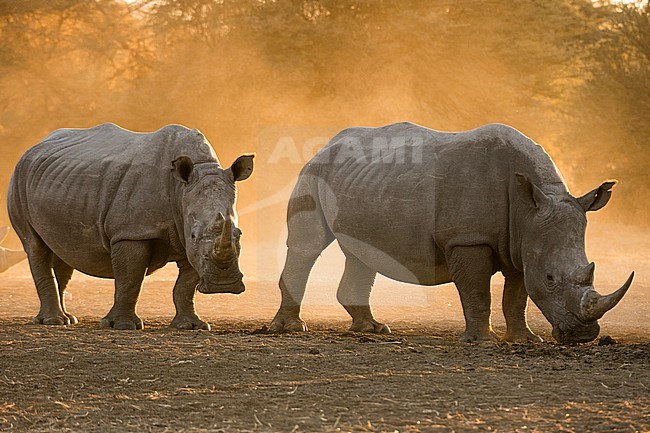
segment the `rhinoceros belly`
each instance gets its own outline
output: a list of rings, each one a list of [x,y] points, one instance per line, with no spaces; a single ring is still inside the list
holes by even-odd
[[[400,251],[396,248],[386,248],[382,249],[374,245],[378,239],[359,239],[343,233],[335,233],[337,240],[344,251],[355,256],[370,268],[387,277],[402,282],[423,285],[435,285],[450,282],[451,278],[445,261],[442,257],[443,252],[435,248],[433,255],[416,254]],[[397,247],[400,239],[394,239]],[[409,245],[402,245],[408,248]]]
[[[409,199],[395,200],[388,206],[381,206],[379,202],[375,203],[367,198],[357,197],[352,190],[344,194],[335,194],[330,197],[321,197],[325,217],[340,246],[345,253],[354,255],[372,269],[389,278],[408,283],[424,285],[435,285],[451,281],[443,252],[436,244],[431,229],[431,219],[423,212],[408,212],[413,206]]]

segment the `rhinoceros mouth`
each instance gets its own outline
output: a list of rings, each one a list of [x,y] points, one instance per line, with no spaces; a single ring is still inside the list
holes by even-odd
[[[202,278],[196,288],[200,293],[207,294],[225,293],[238,294],[245,292],[245,286],[241,278],[230,281],[221,281],[217,283],[207,283]]]
[[[557,342],[562,344],[586,343],[596,339],[600,331],[600,327],[596,321],[590,322],[585,322],[581,320],[575,315],[573,313],[569,313],[572,320],[558,324],[553,326],[552,335]]]

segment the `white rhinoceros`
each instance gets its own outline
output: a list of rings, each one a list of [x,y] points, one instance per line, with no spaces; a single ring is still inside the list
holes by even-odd
[[[490,125],[460,133],[443,133],[409,123],[400,123],[378,128],[353,128],[342,131],[309,161],[301,172],[288,206],[288,252],[280,283],[283,303],[268,330],[274,332],[307,330],[299,315],[308,275],[317,257],[336,238],[346,257],[345,269],[338,290],[338,299],[352,317],[352,331],[390,332],[388,327],[374,319],[368,302],[376,272],[399,281],[430,286],[454,281],[459,292],[466,321],[463,342],[495,338],[490,322],[490,278],[500,270],[505,276],[503,308],[507,324],[506,339],[510,341],[538,340],[526,323],[525,313],[529,296],[553,326],[553,335],[559,342],[584,342],[594,340],[600,331],[597,320],[618,303],[630,286],[633,276],[615,293],[603,297],[593,288],[594,264],[588,262],[585,251],[586,212],[601,209],[608,201],[615,181],[609,181],[579,198],[570,194],[547,153],[537,144],[513,128],[502,125]]]
[[[40,324],[62,325],[76,322],[76,318],[65,310],[63,293],[75,269],[93,276],[115,279],[115,298],[113,307],[101,322],[101,326],[119,329],[142,329],[143,323],[134,310],[144,277],[172,261],[177,263],[180,272],[172,293],[177,313],[170,326],[182,329],[209,329],[209,325],[198,317],[194,308],[195,289],[203,293],[240,293],[244,291],[243,276],[239,269],[240,237],[235,209],[236,183],[249,177],[253,169],[253,155],[240,155],[229,169],[222,168],[212,147],[200,132],[177,125],[170,125],[151,133],[134,133],[110,123],[87,129],[62,129],[53,132],[23,155],[16,166],[8,192],[8,206],[10,218],[26,252],[41,304],[40,311],[33,321]]]

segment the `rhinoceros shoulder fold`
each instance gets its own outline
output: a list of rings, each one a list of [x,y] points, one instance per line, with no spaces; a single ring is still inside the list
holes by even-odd
[[[220,163],[214,149],[202,132],[197,129],[191,129],[179,124],[171,124],[163,127],[156,131],[151,133],[152,139],[157,144],[161,144],[170,145],[173,149],[174,159],[180,156],[188,156],[195,162],[216,162],[220,167]]]
[[[560,192],[566,192],[565,184],[560,172],[550,156],[543,147],[520,131],[513,127],[503,124],[489,124],[467,132],[475,134],[477,138],[486,135],[495,139],[492,141],[493,145],[506,150],[509,157],[509,161],[516,171],[523,172],[533,178],[540,188],[544,188],[544,185],[552,185],[552,189],[557,189],[560,184]]]

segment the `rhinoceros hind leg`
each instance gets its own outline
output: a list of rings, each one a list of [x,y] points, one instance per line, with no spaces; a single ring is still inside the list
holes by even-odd
[[[523,273],[505,274],[505,282],[503,295],[502,306],[507,326],[507,331],[504,339],[509,342],[516,342],[520,343],[529,342],[539,342],[543,341],[541,338],[533,333],[528,326],[526,318],[526,311],[528,300],[528,295],[525,286]]]
[[[29,239],[28,256],[31,273],[35,283],[41,306],[38,315],[33,319],[33,323],[37,324],[52,325],[66,325],[70,324],[70,320],[63,310],[61,305],[57,287],[53,273],[53,260],[54,254],[36,234],[32,232],[32,236]]]
[[[300,317],[301,304],[303,299],[306,285],[309,274],[317,258],[322,250],[317,253],[306,253],[289,247],[285,264],[279,283],[282,297],[281,305],[268,329],[268,333],[299,332],[304,332],[308,331],[307,325]]]
[[[65,296],[64,298],[65,291],[74,271],[74,269],[61,260],[58,256],[54,256],[53,261],[53,267],[58,289],[61,306],[64,313],[69,319],[71,324],[79,323],[76,317],[68,312],[65,305]]]
[[[120,241],[112,246],[111,257],[115,282],[114,304],[110,311],[100,322],[100,327],[126,330],[133,329],[143,329],[143,323],[136,313],[136,306],[146,271],[150,261],[152,246],[149,241]]]
[[[492,249],[484,244],[477,246],[458,246],[453,248],[447,260],[452,277],[460,296],[466,323],[466,330],[459,340],[463,342],[490,341],[497,341],[497,336],[493,331],[490,323],[491,303],[490,282],[493,271]]]
[[[176,309],[176,314],[170,325],[171,328],[183,330],[210,330],[210,325],[206,322],[200,319],[195,310],[194,298],[197,284],[200,278],[197,272],[191,265],[187,259],[177,262],[179,270],[179,274],[173,290],[173,298]]]
[[[346,260],[344,272],[338,287],[337,295],[337,299],[350,315],[353,321],[350,330],[354,332],[385,333],[392,332],[388,326],[375,320],[369,303],[371,290],[376,276],[376,272],[368,267],[355,256],[346,252]]]
[[[294,332],[307,331],[307,327],[300,317],[300,311],[307,281],[311,270],[315,262],[321,253],[334,239],[334,235],[326,224],[315,187],[318,180],[307,176],[301,176],[289,202],[287,220],[288,224],[287,255],[279,284],[282,297],[281,305],[273,320],[267,329],[268,333]]]

